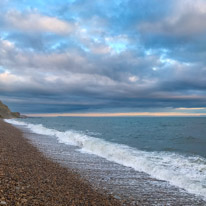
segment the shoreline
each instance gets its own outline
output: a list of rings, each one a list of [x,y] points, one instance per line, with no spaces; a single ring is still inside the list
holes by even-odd
[[[0,205],[59,205],[97,205],[112,206],[123,205],[123,202],[121,202],[110,195],[101,193],[93,188],[87,181],[83,179],[76,173],[47,158],[25,138],[20,130],[1,120],[0,121],[0,184],[1,188],[0,193]]]
[[[18,199],[18,204],[10,202],[6,205],[93,205],[169,205],[196,205],[201,206],[206,205],[206,202],[199,196],[189,193],[183,189],[169,184],[168,182],[153,178],[147,174],[132,169],[116,163],[108,161],[103,158],[84,153],[84,155],[77,151],[75,147],[59,143],[57,138],[51,138],[52,136],[34,132],[23,126],[16,126],[0,120],[0,204],[2,206],[1,201],[5,202],[5,198],[1,199],[3,193],[2,186],[4,186],[5,193],[10,201],[12,196],[19,195],[20,186],[14,182],[19,183],[19,179],[22,180],[20,175],[27,176],[23,173],[28,173],[35,176],[32,183],[23,187],[23,197],[26,197],[27,199],[23,198],[23,202],[19,203],[19,199],[22,201],[22,194]],[[9,177],[16,177],[16,171],[13,172],[16,168],[20,170],[15,181],[11,182],[8,178],[2,182],[1,178],[3,175],[3,162],[7,167],[7,173],[10,172],[9,167],[13,163],[11,170],[13,171]],[[36,195],[39,195],[39,190],[41,194],[37,201],[27,203],[28,199],[36,199]],[[8,150],[3,157],[1,153],[5,148]],[[14,159],[8,163],[6,161],[2,162],[1,158],[8,160]],[[27,188],[34,190],[27,195]],[[34,171],[30,171],[28,165],[34,169]],[[10,184],[12,187],[5,187],[5,184]],[[13,191],[8,194],[7,190],[11,190]],[[129,180],[133,180],[131,186]],[[38,186],[37,180],[40,185],[40,190]],[[24,164],[17,167],[19,163]],[[42,200],[47,199],[42,204]],[[27,159],[25,164],[25,155]],[[35,158],[41,155],[41,158]],[[27,183],[25,181],[23,178],[23,183]],[[16,200],[16,196],[12,199]],[[52,197],[49,200],[48,196]]]

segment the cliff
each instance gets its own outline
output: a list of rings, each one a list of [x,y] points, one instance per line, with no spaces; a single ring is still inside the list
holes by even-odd
[[[7,105],[3,104],[0,100],[0,118],[20,118],[20,113],[16,112],[11,112]]]

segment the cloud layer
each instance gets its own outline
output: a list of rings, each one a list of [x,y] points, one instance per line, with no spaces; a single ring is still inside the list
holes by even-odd
[[[100,1],[82,0],[66,0],[59,2],[55,0],[49,0],[46,4],[41,1],[28,2],[17,0],[5,0],[0,2],[0,98],[8,104],[15,110],[28,113],[37,112],[87,112],[98,111],[137,112],[154,110],[155,111],[181,107],[204,107],[206,102],[206,34],[206,2],[202,0],[193,1],[189,0],[170,0],[166,1],[148,0],[136,1],[128,0]]]

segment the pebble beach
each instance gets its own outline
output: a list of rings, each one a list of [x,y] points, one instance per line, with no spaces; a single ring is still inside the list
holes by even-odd
[[[43,205],[41,206],[66,205],[78,206],[85,205],[113,206],[124,205],[122,203],[111,196],[96,190],[85,180],[81,178],[78,174],[73,171],[63,167],[47,158],[25,139],[21,131],[5,122],[0,119],[0,205]]]

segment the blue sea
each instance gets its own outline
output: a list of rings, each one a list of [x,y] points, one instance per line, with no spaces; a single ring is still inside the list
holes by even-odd
[[[27,129],[34,134],[43,135],[47,136],[47,143],[52,137],[56,141],[47,145],[48,150],[55,146],[55,154],[64,147],[68,146],[69,151],[73,146],[75,152],[79,154],[75,156],[76,162],[78,157],[82,165],[82,158],[91,156],[97,162],[101,162],[101,168],[111,163],[115,165],[119,165],[117,171],[124,171],[120,176],[118,182],[124,176],[124,186],[128,181],[130,186],[135,184],[135,172],[146,175],[147,179],[156,180],[165,185],[171,185],[171,188],[178,188],[183,192],[193,195],[198,198],[206,200],[206,118],[202,117],[48,117],[50,118],[43,117],[41,118],[32,118],[9,120],[6,121],[19,127]],[[126,178],[123,173],[131,170],[134,178]],[[71,156],[67,150],[67,155],[71,163]],[[38,138],[39,144],[41,144],[41,138]],[[114,172],[111,167],[117,167],[110,165],[109,168]],[[109,178],[108,173],[104,176]],[[90,171],[93,171],[91,166]]]

